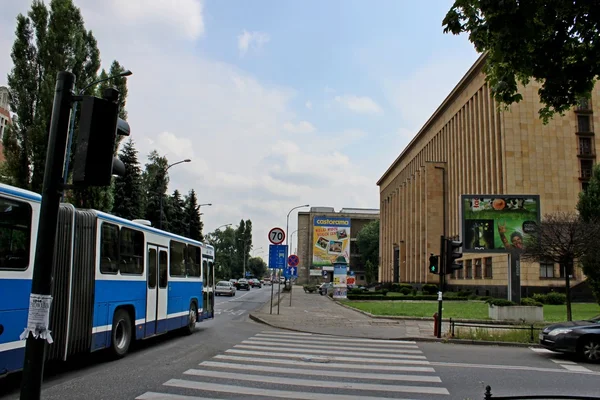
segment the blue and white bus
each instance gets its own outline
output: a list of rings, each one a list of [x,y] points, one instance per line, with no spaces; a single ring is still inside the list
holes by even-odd
[[[52,301],[49,328],[54,342],[48,347],[47,360],[65,360],[72,354],[109,349],[118,357],[125,356],[132,340],[148,338],[181,328],[189,333],[193,332],[196,322],[214,318],[214,248],[203,243],[153,228],[146,221],[131,221],[94,210],[80,210],[69,204],[61,204],[58,219],[55,257],[53,263]],[[23,368],[25,341],[18,339],[26,327],[41,200],[40,195],[0,183],[0,376]]]

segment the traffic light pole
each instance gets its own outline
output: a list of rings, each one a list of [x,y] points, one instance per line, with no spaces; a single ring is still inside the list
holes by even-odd
[[[439,280],[438,303],[438,319],[437,330],[436,334],[437,338],[441,338],[442,326],[443,303],[442,296],[445,281],[446,263],[445,242],[445,238],[442,234],[440,242],[440,248],[439,271]]]
[[[48,328],[51,302],[52,272],[52,260],[54,260],[56,232],[61,194],[63,190],[63,173],[69,126],[69,118],[73,97],[72,92],[76,78],[71,72],[58,72],[49,132],[48,143],[42,192],[41,206],[38,231],[28,315],[27,326],[21,338],[26,340],[26,347],[21,386],[20,399],[25,400],[40,400],[44,368],[46,346],[47,342],[52,343],[52,339]]]

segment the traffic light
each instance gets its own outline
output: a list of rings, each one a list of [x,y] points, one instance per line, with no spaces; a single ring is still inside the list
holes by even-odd
[[[446,253],[446,267],[444,272],[447,274],[451,274],[453,271],[462,269],[463,268],[462,264],[455,262],[457,260],[463,258],[463,253],[458,250],[462,247],[462,241],[456,241],[446,237],[446,243],[445,247]]]
[[[429,259],[429,264],[430,262],[429,268],[429,272],[434,274],[438,274],[439,272],[439,257],[432,254]]]
[[[87,95],[82,98],[81,114],[74,161],[73,174],[73,184],[80,187],[95,186],[109,186],[112,174],[123,175],[125,171],[124,165],[118,158],[114,157],[115,145],[117,135],[124,136],[129,136],[130,132],[129,124],[118,117],[118,103],[119,93],[116,89],[108,88],[103,93],[103,99]]]

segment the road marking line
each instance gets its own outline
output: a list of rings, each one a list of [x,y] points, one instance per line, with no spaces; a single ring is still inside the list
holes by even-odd
[[[264,342],[251,340],[243,340],[241,344],[257,346],[264,349],[266,347],[274,348],[274,350],[279,350],[280,347],[287,347],[292,346],[296,348],[305,348],[317,350],[323,350],[332,349],[331,345],[322,345],[317,343],[313,344],[297,343],[288,343]],[[418,354],[422,354],[422,351],[415,346],[408,349],[402,348],[371,348],[361,347],[360,350],[376,353],[395,353]]]
[[[560,365],[564,368],[570,371],[581,372],[594,372],[583,366],[577,365]]]
[[[375,343],[398,344],[416,344],[416,341],[393,340],[377,339],[365,339],[349,338],[345,338],[334,336],[322,335],[308,334],[296,335],[299,336],[309,336],[315,338],[319,340],[341,342],[368,343]],[[271,337],[284,338],[288,335],[278,334],[271,334],[259,333],[254,336],[261,337]]]
[[[328,356],[327,359],[337,361],[351,361],[365,363],[394,364],[411,364],[430,365],[429,361],[424,360],[406,359],[407,358],[412,358],[418,356],[406,356],[405,359],[390,359],[374,358],[356,357],[334,356]],[[325,358],[321,355],[317,354],[285,353],[275,353],[273,354],[269,353],[268,357],[293,358],[299,358],[303,359],[310,358],[320,359]],[[248,355],[265,356],[264,351],[256,351],[236,349],[235,348],[224,351],[227,353],[243,354]]]
[[[397,393],[440,394],[449,395],[448,389],[442,387],[420,386],[395,385],[387,384],[378,384],[351,382],[324,381],[313,379],[302,379],[285,377],[285,385],[315,388],[341,389],[348,390],[360,390],[379,391]],[[282,384],[282,378],[278,376],[271,376],[234,373],[208,370],[190,369],[183,374],[212,378],[227,379],[234,381],[244,381],[257,382],[271,384]]]
[[[561,360],[551,359],[551,361],[557,364],[573,365],[577,365],[576,363],[571,361]]]
[[[262,331],[262,333],[269,334],[275,334],[289,336],[312,336],[312,334],[308,333],[297,332],[277,331]]]
[[[441,379],[436,376],[389,374],[355,372],[341,371],[327,371],[325,375],[329,377],[349,378],[375,380],[405,381],[420,382],[428,382],[441,383]],[[283,373],[312,376],[320,376],[324,371],[316,371],[312,369],[296,368],[286,368],[279,366],[275,367],[247,364],[239,364],[209,361],[205,361],[200,364],[201,366],[249,371],[248,370],[264,372]]]
[[[418,345],[406,344],[401,344],[391,343],[387,344],[383,343],[360,343],[360,348],[387,348],[385,349],[394,348],[409,348],[418,349]],[[294,343],[299,343],[299,339],[295,338],[287,338],[287,337],[283,339],[271,338],[252,337],[247,340],[268,343],[283,343],[287,344]],[[330,345],[330,343],[337,342],[336,340],[330,341],[324,341],[320,339],[316,340],[305,341],[301,343],[315,343],[315,345]],[[293,339],[296,342],[292,342]]]
[[[555,352],[554,352],[550,350],[543,348],[529,347],[529,349],[537,353],[556,354],[560,354]]]
[[[220,400],[220,399],[204,397],[190,396],[173,394],[152,392],[147,392],[135,398],[135,400]]]
[[[317,368],[330,369],[335,368],[364,370],[365,368],[363,364],[347,363],[335,363],[331,362],[323,363],[319,363],[297,360],[280,359],[270,358],[263,358],[236,356],[232,355],[220,354],[212,358],[233,361],[242,361],[258,363],[285,365],[309,366],[312,368]],[[435,372],[434,368],[428,367],[402,366],[382,365],[369,365],[368,368],[371,371],[388,371],[411,372]]]
[[[314,393],[316,392],[305,393],[294,391],[276,390],[243,386],[227,385],[176,379],[171,379],[163,385],[181,388],[215,392],[232,393],[239,395],[252,395],[264,397],[275,397],[287,399],[302,400],[312,400],[316,399],[325,400],[357,400],[357,395],[343,395],[324,393]],[[389,400],[389,397],[374,397],[360,396],[360,400]],[[408,400],[406,399],[395,399],[398,400]]]
[[[279,351],[291,351],[299,353],[311,353],[317,350],[320,354],[343,355],[348,354],[349,350],[330,350],[312,349],[308,349],[293,347],[285,347],[276,349]],[[416,353],[423,353],[419,350],[400,350],[401,354],[376,354],[377,357],[382,358],[399,358],[422,359],[426,359],[426,357],[422,355],[413,355]],[[254,350],[264,350],[264,346],[259,346],[239,344],[234,346],[234,348],[238,348]],[[353,351],[350,353],[355,356],[366,356],[364,357],[374,356],[374,353]]]
[[[432,362],[428,363],[433,366],[444,367],[474,368],[485,369],[493,369],[516,370],[544,372],[572,373],[583,373],[593,375],[599,375],[600,377],[600,372],[590,371],[592,370],[584,371],[571,371],[560,368],[545,368],[525,366],[494,365],[476,364],[459,363],[437,362]]]

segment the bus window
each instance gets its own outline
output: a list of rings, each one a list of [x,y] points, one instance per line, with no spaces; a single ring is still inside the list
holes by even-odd
[[[155,249],[151,248],[150,250],[149,248],[148,267],[148,288],[153,289],[156,287],[157,280],[157,276],[156,261],[157,253]]]
[[[188,260],[186,264],[187,270],[187,277],[200,277],[201,248],[191,245],[187,245],[187,252]]]
[[[185,276],[186,272],[185,260],[186,252],[186,245],[183,243],[175,241],[170,241],[170,276]]]
[[[103,222],[101,229],[100,267],[100,272],[104,274],[117,274],[119,266],[118,263],[119,239],[119,230],[118,226],[109,223]]]
[[[31,207],[28,203],[0,198],[0,269],[23,270],[27,269],[29,265],[32,211]]]
[[[120,272],[123,274],[133,274],[142,275],[144,268],[143,260],[144,256],[144,235],[142,232],[128,228],[122,227],[120,234]]]
[[[209,276],[208,278],[209,286],[212,287],[214,286],[214,264],[211,260],[209,263]]]
[[[159,253],[159,288],[167,288],[168,278],[167,268],[168,264],[168,256],[166,251],[161,250]]]

